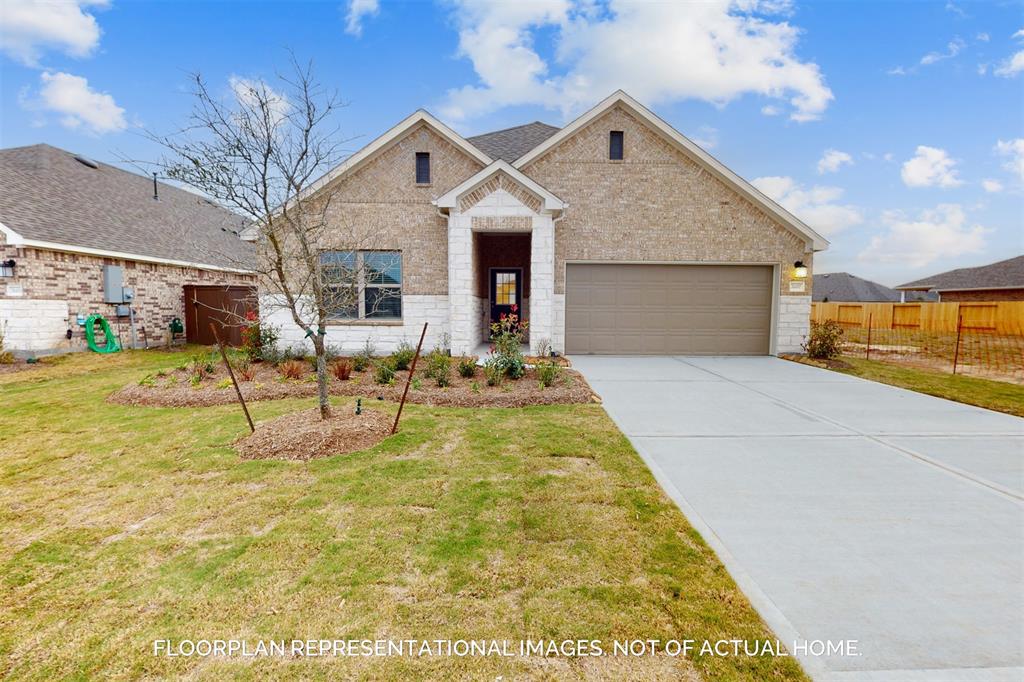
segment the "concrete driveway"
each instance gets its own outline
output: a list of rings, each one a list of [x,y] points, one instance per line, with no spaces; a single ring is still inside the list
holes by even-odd
[[[723,560],[732,575],[782,641],[855,640],[860,656],[800,656],[806,670],[819,680],[1024,680],[1024,420],[774,358],[622,358],[585,356],[571,359],[604,400],[604,407],[635,446],[668,493]]]

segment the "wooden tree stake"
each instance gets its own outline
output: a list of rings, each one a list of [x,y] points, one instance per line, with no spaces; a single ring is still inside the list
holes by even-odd
[[[255,433],[255,428],[238,384],[227,356],[226,351],[215,325],[211,320],[209,325],[216,341],[225,366],[227,369],[251,431]]]
[[[425,322],[416,350],[415,354],[410,367],[402,397],[396,417],[392,429],[391,434],[396,434],[402,411],[404,406],[411,381],[414,375],[415,370],[427,329],[428,323]]]

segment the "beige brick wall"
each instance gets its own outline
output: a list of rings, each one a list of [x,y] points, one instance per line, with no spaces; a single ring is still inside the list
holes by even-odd
[[[780,293],[787,295],[793,261],[802,260],[810,269],[813,255],[805,251],[804,241],[661,138],[624,107],[618,105],[524,168],[525,173],[569,204],[565,218],[555,225],[555,293],[563,293],[566,260],[781,262]],[[625,152],[623,161],[608,160],[608,133],[612,130],[624,130]],[[810,276],[805,290],[797,295],[810,295]]]
[[[60,348],[75,349],[85,348],[81,332],[74,319],[77,314],[101,313],[113,322],[115,307],[103,302],[103,268],[105,264],[122,266],[124,285],[133,288],[135,293],[134,309],[137,327],[145,326],[151,344],[164,342],[164,333],[172,318],[184,316],[184,285],[254,285],[254,276],[91,256],[28,248],[17,248],[0,243],[0,260],[14,258],[17,263],[14,278],[0,278],[0,299],[64,301],[68,307],[69,323],[76,335],[71,344],[62,339]],[[8,289],[10,284],[22,286],[22,296],[9,296]]]
[[[372,248],[403,251],[403,295],[448,295],[447,221],[439,216],[431,201],[482,169],[481,164],[424,124],[420,124],[360,168],[328,186],[332,190],[336,189],[328,219],[338,227],[338,234],[349,235],[367,231]],[[429,152],[431,156],[431,185],[415,184],[415,152]]]

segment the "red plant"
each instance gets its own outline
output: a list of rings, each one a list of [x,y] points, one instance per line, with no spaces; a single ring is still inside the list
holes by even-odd
[[[350,376],[352,368],[350,362],[343,360],[338,360],[330,364],[330,370],[334,377],[342,381],[348,380]]]
[[[304,362],[297,360],[288,360],[279,364],[277,368],[281,375],[288,379],[301,379],[306,372],[307,364]]]

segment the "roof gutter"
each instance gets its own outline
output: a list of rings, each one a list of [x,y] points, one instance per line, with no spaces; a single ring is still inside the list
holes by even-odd
[[[14,246],[56,251],[142,262],[146,262],[155,264],[241,274],[255,274],[253,269],[236,268],[186,261],[97,249],[72,245],[36,240],[23,239],[18,242],[8,242]]]

